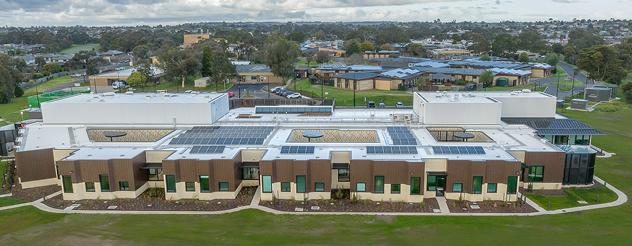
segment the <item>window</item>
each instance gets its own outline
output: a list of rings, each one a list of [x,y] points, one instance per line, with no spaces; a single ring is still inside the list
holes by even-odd
[[[151,168],[153,169],[148,169],[148,180],[151,181],[162,181],[162,169],[160,168]]]
[[[322,182],[315,182],[315,192],[324,192],[325,188],[325,184]]]
[[[281,185],[281,192],[290,192],[291,190],[290,186],[290,182],[282,182]]]
[[[85,182],[85,188],[86,192],[95,192],[95,187],[94,182]]]
[[[229,183],[227,182],[219,182],[219,191],[229,191]]]
[[[193,182],[185,182],[185,191],[190,192],[194,192],[195,190],[195,183]]]
[[[298,176],[296,176],[296,192],[299,193],[305,193],[306,191],[306,177],[302,175]]]
[[[391,184],[391,194],[400,194],[400,184]]]
[[[452,192],[459,193],[463,192],[462,188],[463,186],[463,184],[461,183],[453,183],[452,190]]]
[[[172,193],[172,192],[176,192],[176,187],[175,176],[173,175],[166,175],[166,191]]]
[[[341,182],[349,182],[350,180],[349,169],[337,169],[338,171],[338,181]]]
[[[436,191],[437,180],[437,176],[430,175],[428,176],[427,185],[427,191]]]
[[[528,182],[543,182],[543,174],[544,167],[542,166],[530,166],[528,170]]]
[[[496,193],[497,191],[497,183],[488,183],[487,186],[487,193]]]
[[[245,180],[258,180],[259,178],[259,168],[257,167],[242,167],[242,179]]]
[[[411,195],[420,195],[421,193],[421,188],[420,184],[421,182],[421,178],[419,177],[411,177],[410,186],[411,184]]]
[[[63,188],[64,193],[73,193],[72,181],[70,176],[62,176]]]
[[[364,182],[358,182],[356,185],[356,192],[366,192],[366,183]]]
[[[516,194],[517,190],[517,176],[508,176],[507,187],[507,193],[510,194]]]
[[[108,192],[110,191],[109,178],[107,175],[99,175],[99,179],[100,183],[101,192]]]
[[[210,192],[209,180],[209,176],[200,176],[199,178],[200,188],[200,192]]]
[[[267,193],[271,193],[272,191],[272,183],[271,176],[262,176],[262,192]]]
[[[129,189],[129,185],[128,181],[119,181],[119,191],[128,191]]]
[[[481,176],[475,176],[473,177],[472,188],[472,193],[475,194],[481,194],[482,192],[482,183],[483,177]]]
[[[384,176],[375,176],[374,179],[374,193],[384,193]]]

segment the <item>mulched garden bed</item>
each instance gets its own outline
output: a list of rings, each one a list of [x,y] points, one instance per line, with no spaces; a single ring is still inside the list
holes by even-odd
[[[451,213],[526,213],[537,212],[537,210],[525,203],[515,202],[491,201],[474,202],[453,200],[447,200],[447,204],[449,208]],[[478,209],[474,209],[477,207],[478,205]]]
[[[80,204],[75,210],[115,210],[138,211],[217,211],[230,209],[249,205],[256,191],[256,187],[243,187],[236,199],[222,199],[206,201],[194,200],[187,199],[183,200],[168,201],[164,199],[164,189],[149,189],[138,197],[134,199],[95,200],[90,200],[68,201],[62,200],[62,195],[43,201],[48,206],[60,209],[66,208],[74,204]],[[113,205],[117,207],[113,209],[108,209],[108,207],[112,208]]]
[[[299,212],[303,211],[308,212],[423,212],[432,213],[434,209],[439,209],[438,202],[434,199],[424,199],[424,203],[390,202],[378,202],[366,200],[353,201],[349,200],[312,200],[306,201],[280,200],[272,201],[261,201],[259,205],[282,211],[286,211]]]
[[[22,189],[20,185],[18,184],[13,187],[11,192],[13,197],[18,198],[25,201],[30,202],[34,201],[61,190],[61,188],[57,185],[52,185],[32,188]]]

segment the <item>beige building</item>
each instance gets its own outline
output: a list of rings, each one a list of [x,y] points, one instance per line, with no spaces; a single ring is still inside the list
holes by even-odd
[[[249,65],[237,65],[236,70],[238,75],[237,82],[242,83],[264,83],[283,84],[285,80],[281,77],[277,76],[273,74],[270,67],[266,65],[260,64],[251,64]]]

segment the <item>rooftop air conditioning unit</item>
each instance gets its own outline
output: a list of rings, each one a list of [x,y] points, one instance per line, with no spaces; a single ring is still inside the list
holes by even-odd
[[[115,96],[115,93],[113,92],[107,92],[102,94],[104,96]]]

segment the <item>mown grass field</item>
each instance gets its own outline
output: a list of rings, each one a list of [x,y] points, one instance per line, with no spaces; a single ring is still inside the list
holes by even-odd
[[[366,107],[367,101],[374,101],[376,105],[382,102],[387,106],[393,107],[398,102],[403,102],[405,106],[412,106],[413,95],[409,92],[395,90],[391,91],[369,90],[367,91],[355,91],[355,105],[358,107]],[[336,106],[354,106],[354,94],[352,90],[347,90],[335,88],[332,86],[324,86],[324,97],[328,99],[336,98]],[[311,85],[308,80],[303,79],[289,85],[288,88],[299,92],[307,96],[315,98],[320,98],[323,92],[321,85]]]
[[[70,54],[72,55],[80,52],[81,51],[89,51],[93,50],[98,51],[100,47],[101,46],[97,43],[92,43],[88,44],[74,44],[70,47],[61,51],[60,53],[65,54]]]
[[[13,98],[11,102],[7,104],[0,104],[0,125],[2,125],[14,122],[20,121],[22,116],[20,115],[20,111],[28,107],[27,98],[36,94],[36,92],[42,93],[50,90],[61,85],[72,82],[74,80],[69,76],[63,76],[51,80],[40,85],[36,88],[32,87],[26,90],[23,96],[18,98]]]
[[[118,245],[342,245],[418,245],[422,244],[457,245],[629,245],[632,240],[632,204],[628,203],[618,207],[570,214],[532,217],[447,217],[335,216],[280,216],[252,210],[218,216],[202,215],[66,215],[46,213],[31,207],[0,211],[0,244],[11,245],[101,245],[105,244]],[[628,106],[622,106],[615,112],[596,112],[560,111],[565,115],[588,123],[603,130],[609,135],[595,137],[593,143],[607,151],[617,153],[614,157],[606,159],[598,158],[596,174],[628,194],[632,194],[632,152],[629,147],[632,140],[632,109]]]

